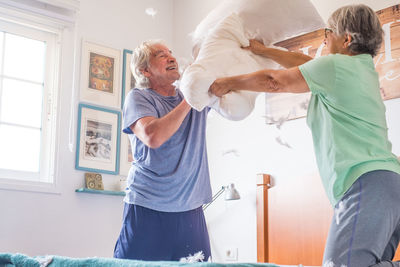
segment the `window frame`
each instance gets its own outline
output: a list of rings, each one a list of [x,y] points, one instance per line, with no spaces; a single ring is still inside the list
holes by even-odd
[[[5,15],[2,8],[0,8],[0,27],[2,32],[23,36],[27,38],[38,40],[46,42],[46,53],[42,104],[42,118],[40,153],[39,173],[0,169],[0,189],[8,189],[30,191],[36,191],[54,193],[58,193],[56,177],[57,161],[57,149],[56,145],[58,138],[58,123],[57,121],[60,85],[59,81],[61,61],[61,50],[62,38],[64,26],[56,23],[50,19],[47,20],[42,17],[35,19],[39,23],[34,23],[32,19],[32,15],[15,12],[10,12]],[[0,81],[5,77],[2,74]]]

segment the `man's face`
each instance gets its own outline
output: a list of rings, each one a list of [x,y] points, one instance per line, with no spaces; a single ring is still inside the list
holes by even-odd
[[[161,44],[156,44],[152,46],[152,54],[149,61],[149,65],[144,73],[149,79],[152,83],[156,82],[157,83],[167,83],[171,84],[180,78],[179,70],[178,68],[178,64],[175,59],[172,55],[171,51],[165,46]]]

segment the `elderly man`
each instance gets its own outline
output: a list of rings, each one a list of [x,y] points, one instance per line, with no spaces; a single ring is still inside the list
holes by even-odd
[[[129,136],[133,151],[134,161],[128,176],[128,188],[124,202],[123,225],[114,250],[114,257],[118,258],[148,260],[177,260],[202,251],[206,260],[210,257],[210,244],[202,206],[212,200],[205,140],[206,136],[205,128],[208,109],[199,112],[191,108],[184,99],[182,94],[173,84],[180,76],[177,63],[170,50],[160,41],[147,41],[138,46],[134,51],[132,57],[131,68],[136,81],[136,88],[130,91],[126,98],[123,111],[123,132]]]

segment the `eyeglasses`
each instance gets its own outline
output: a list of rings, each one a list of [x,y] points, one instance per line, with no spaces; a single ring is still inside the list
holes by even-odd
[[[333,30],[329,28],[325,28],[324,31],[324,35],[326,39],[328,35],[328,33],[333,33]]]

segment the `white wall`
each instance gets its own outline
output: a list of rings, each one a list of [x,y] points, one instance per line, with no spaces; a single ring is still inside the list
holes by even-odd
[[[121,196],[115,196],[84,194],[75,193],[75,189],[84,186],[84,172],[75,170],[75,151],[71,152],[68,148],[69,123],[71,107],[72,78],[73,60],[73,31],[67,29],[64,41],[65,46],[62,57],[62,74],[60,104],[59,130],[60,134],[59,143],[59,169],[56,177],[60,193],[54,194],[20,191],[0,190],[0,252],[17,252],[32,255],[56,254],[74,257],[90,257],[95,256],[112,257],[114,245],[121,226],[123,202]],[[173,21],[172,16],[173,9],[172,0],[112,0],[82,0],[77,23],[77,32],[80,46],[80,39],[84,39],[121,50],[125,48],[132,49],[142,41],[151,38],[161,38],[172,44]],[[117,185],[120,176],[102,175],[107,190]],[[144,13],[146,7],[153,7],[158,10],[157,16],[153,18]],[[76,114],[72,132],[76,134]],[[78,102],[78,97],[74,101],[76,109]],[[79,74],[79,65],[76,73]]]
[[[190,35],[195,29],[199,22],[221,1],[217,0],[205,0],[201,1],[197,0],[174,0],[173,17],[174,29],[173,33],[174,49],[174,54],[177,55],[178,60],[183,58],[186,59],[191,59],[191,40]]]
[[[213,192],[217,192],[221,186],[234,182],[242,197],[239,201],[225,202],[221,197],[205,211],[209,231],[214,261],[227,263],[225,255],[226,251],[232,249],[238,249],[238,262],[255,262],[257,258],[256,251],[256,173],[270,173],[279,187],[279,182],[297,178],[318,172],[315,161],[311,135],[304,118],[286,122],[280,130],[273,126],[266,125],[263,118],[265,103],[264,96],[260,95],[257,100],[256,109],[248,118],[239,122],[228,121],[215,113],[210,113],[208,122],[207,137],[207,144]],[[183,0],[174,0],[174,31],[175,53],[183,57],[191,56],[191,45],[188,33],[193,31],[198,23],[221,1]],[[311,0],[325,21],[334,10],[341,6],[354,3],[364,3],[377,10],[397,4],[396,0],[373,1],[356,1],[342,0],[338,1],[318,0]],[[393,152],[400,155],[400,124],[398,118],[400,111],[400,99],[386,101],[389,132],[389,137],[393,144]],[[278,144],[274,139],[279,136],[288,142],[292,149]],[[236,153],[225,153],[234,149]]]

